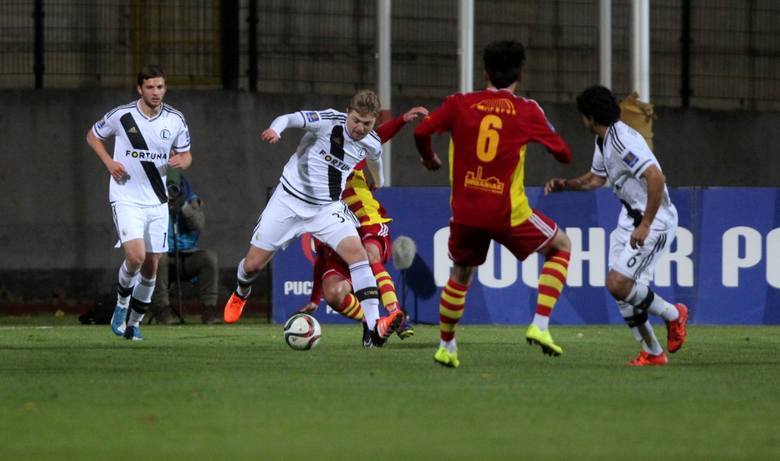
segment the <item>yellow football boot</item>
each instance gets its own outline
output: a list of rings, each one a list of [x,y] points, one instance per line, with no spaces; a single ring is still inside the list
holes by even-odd
[[[555,344],[548,330],[542,331],[535,324],[531,324],[526,333],[527,342],[532,345],[535,344],[540,346],[544,354],[555,356],[559,356],[563,353],[563,349],[559,346]]]
[[[447,367],[454,368],[458,368],[459,364],[459,360],[457,356],[457,352],[449,353],[445,347],[439,347],[434,356],[434,362]]]

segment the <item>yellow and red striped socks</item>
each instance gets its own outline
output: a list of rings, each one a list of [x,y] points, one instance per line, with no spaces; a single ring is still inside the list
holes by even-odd
[[[566,282],[570,253],[562,251],[552,251],[547,256],[542,268],[538,282],[538,293],[536,310],[533,321],[541,330],[547,330],[549,323],[549,318],[554,307],[558,300]]]
[[[363,319],[364,313],[359,301],[355,295],[349,292],[342,301],[341,305],[335,309],[342,315],[348,318],[359,321]]]
[[[464,313],[465,297],[468,289],[468,285],[463,285],[450,278],[441,293],[439,310],[440,318],[440,338],[443,343],[449,343],[454,341],[455,331],[455,327]]]
[[[381,262],[376,262],[371,264],[372,271],[376,279],[382,303],[388,312],[392,312],[400,306],[393,281],[391,277],[384,266]]]

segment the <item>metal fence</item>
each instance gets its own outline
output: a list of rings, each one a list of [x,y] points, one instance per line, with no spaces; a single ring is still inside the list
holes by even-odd
[[[222,85],[273,93],[349,94],[356,88],[376,85],[376,1],[366,0],[193,0],[145,1],[96,0],[92,1],[32,0],[0,2],[0,88],[34,87],[37,70],[44,88],[128,86],[142,63],[161,63],[177,86],[206,87]],[[780,2],[772,0],[652,0],[651,5],[651,99],[658,105],[721,109],[780,110]],[[570,102],[583,87],[598,81],[598,0],[475,0],[475,45],[477,52],[492,39],[515,38],[526,43],[528,58],[522,88],[524,93],[545,102]],[[392,0],[392,80],[395,97],[438,97],[457,90],[457,0]],[[630,0],[612,0],[613,86],[618,95],[632,91],[630,71],[631,19]],[[225,57],[235,54],[234,85],[225,85]],[[42,8],[42,39],[36,40],[36,5]],[[479,56],[475,57],[475,86],[482,82]],[[225,32],[236,33],[235,44],[226,41]]]
[[[218,0],[133,1],[110,0],[87,1],[39,0],[35,1],[5,1],[0,3],[0,87],[31,87],[35,85],[37,70],[40,85],[47,88],[100,87],[120,87],[132,84],[139,69],[146,63],[155,63],[164,66],[172,83],[195,86],[217,86],[220,82],[220,4]],[[42,27],[36,31],[36,17],[41,21]],[[37,67],[36,57],[42,58]]]

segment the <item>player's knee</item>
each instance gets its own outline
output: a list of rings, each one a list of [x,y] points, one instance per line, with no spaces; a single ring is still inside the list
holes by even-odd
[[[553,247],[557,250],[565,252],[571,252],[571,241],[567,234],[561,230],[559,230],[556,235],[553,241]]]
[[[337,252],[346,263],[350,265],[360,261],[365,261],[369,258],[365,249],[357,238],[348,238],[340,243],[337,248]]]
[[[335,284],[323,286],[323,296],[329,306],[337,309],[341,304],[343,300],[347,293],[347,291],[343,289],[342,285],[339,283],[335,283]]]
[[[252,275],[262,270],[267,264],[273,255],[273,253],[266,250],[262,250],[252,247],[245,258],[243,266],[246,273]]]
[[[633,282],[631,279],[615,271],[610,271],[607,276],[606,285],[608,290],[616,300],[625,300],[631,290]]]
[[[131,270],[136,271],[140,269],[143,265],[145,261],[145,252],[141,251],[128,251],[125,255],[126,266]]]
[[[364,242],[364,247],[366,251],[369,262],[373,264],[374,263],[382,261],[380,248],[380,244],[374,240],[369,240]]]
[[[451,276],[454,281],[462,285],[470,286],[471,279],[475,268],[472,266],[468,266],[455,264],[452,269]]]

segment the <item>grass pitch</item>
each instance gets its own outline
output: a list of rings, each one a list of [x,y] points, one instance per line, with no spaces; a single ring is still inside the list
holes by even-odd
[[[565,348],[564,356],[552,359],[524,343],[524,327],[467,326],[458,330],[460,369],[445,369],[431,362],[438,339],[438,327],[417,326],[417,334],[404,342],[395,337],[383,350],[362,350],[359,327],[324,325],[321,345],[309,352],[292,351],[283,343],[280,326],[248,322],[234,326],[143,326],[146,341],[133,343],[113,336],[108,326],[76,326],[74,318],[0,318],[0,459],[108,459],[395,460],[750,459],[776,459],[780,450],[780,366],[780,327],[689,327],[689,343],[664,367],[634,369],[623,366],[638,350],[627,328],[619,326],[552,327],[557,342]]]

